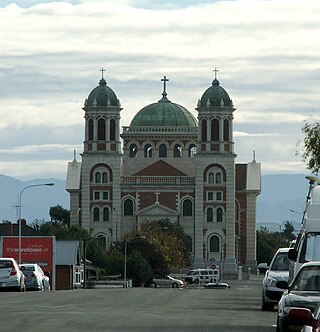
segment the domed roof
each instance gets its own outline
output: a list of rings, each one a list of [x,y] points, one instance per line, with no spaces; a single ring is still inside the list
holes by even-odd
[[[162,97],[158,102],[150,104],[142,108],[135,116],[131,121],[130,126],[172,126],[193,127],[197,127],[197,121],[190,111],[189,111],[184,107],[178,104],[171,102],[167,97],[165,86],[165,82],[168,81],[165,76],[164,79],[164,92],[162,93]]]
[[[99,82],[99,85],[92,90],[89,95],[85,103],[85,106],[120,106],[119,100],[114,92],[111,88],[107,86],[107,83],[103,76]]]
[[[233,107],[232,101],[229,96],[225,89],[221,87],[219,82],[217,78],[215,78],[212,83],[212,86],[207,89],[203,94],[200,100],[199,99],[198,107]]]

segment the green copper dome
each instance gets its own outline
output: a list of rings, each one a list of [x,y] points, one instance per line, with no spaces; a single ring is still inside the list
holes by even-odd
[[[107,86],[107,81],[103,78],[100,79],[99,85],[92,90],[87,99],[86,102],[85,106],[120,106],[119,100],[114,92],[111,88]]]
[[[227,92],[220,85],[219,81],[215,78],[212,83],[212,86],[207,89],[203,94],[198,104],[198,107],[233,107],[232,101],[231,100]]]
[[[157,103],[153,103],[146,106],[139,111],[132,120],[130,126],[172,126],[193,127],[197,127],[197,121],[195,118],[187,109],[180,105],[171,102],[166,96],[166,92],[164,90],[163,96]]]

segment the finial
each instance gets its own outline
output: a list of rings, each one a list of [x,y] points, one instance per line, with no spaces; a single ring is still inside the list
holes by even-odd
[[[102,80],[104,77],[104,73],[105,69],[102,67],[100,70],[102,74]]]
[[[213,71],[215,76],[215,79],[217,79],[217,74],[219,71],[216,67]]]
[[[165,75],[163,79],[160,80],[164,82],[164,89],[162,95],[163,97],[158,101],[161,102],[170,102],[170,100],[168,100],[166,96],[167,96],[166,89],[166,82],[167,82],[170,80],[166,78],[166,77]]]
[[[255,161],[255,150],[253,150],[253,161]]]
[[[74,150],[74,155],[73,162],[76,162],[77,161],[76,156],[76,150]]]

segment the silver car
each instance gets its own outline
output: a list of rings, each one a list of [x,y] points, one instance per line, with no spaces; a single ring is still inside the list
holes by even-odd
[[[15,259],[13,258],[0,258],[0,291],[11,290],[24,291],[25,289],[24,276],[19,267]]]
[[[25,277],[25,285],[27,290],[38,290],[43,291],[50,290],[50,281],[48,276],[46,276],[41,268],[38,264],[31,264],[27,263],[29,264],[20,264],[20,268]]]
[[[283,283],[287,283],[289,276],[289,265],[290,261],[288,255],[289,248],[280,248],[273,257],[268,270],[266,272],[263,280],[262,291],[262,304],[261,308],[263,311],[274,310],[274,305],[278,304],[278,303],[284,291],[283,287]]]
[[[178,279],[176,279],[168,275],[162,278],[153,278],[151,286],[154,288],[160,287],[164,287],[181,288],[184,284],[184,282],[182,280]]]

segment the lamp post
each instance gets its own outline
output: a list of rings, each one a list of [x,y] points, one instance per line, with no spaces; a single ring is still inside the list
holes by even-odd
[[[54,186],[54,183],[41,183],[43,184],[39,184],[29,185],[25,187],[20,191],[19,200],[19,207],[18,226],[19,230],[18,239],[19,237],[18,252],[19,256],[18,261],[20,265],[21,263],[21,239],[22,235],[21,222],[22,202],[22,195],[25,190],[29,188],[43,186]]]
[[[127,288],[127,279],[126,281],[127,277],[127,245],[128,241],[132,240],[133,239],[142,239],[145,237],[143,236],[138,236],[136,237],[131,237],[127,239],[126,239],[124,247],[124,288]]]
[[[89,244],[90,243],[94,240],[101,238],[107,238],[107,234],[101,232],[97,234],[91,239],[86,243],[85,239],[84,242],[84,260],[83,264],[84,266],[83,283],[83,288],[86,289],[86,284],[87,280],[86,275],[86,256],[87,248]]]

